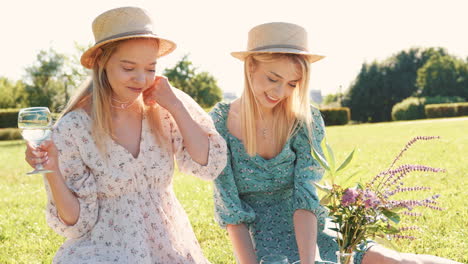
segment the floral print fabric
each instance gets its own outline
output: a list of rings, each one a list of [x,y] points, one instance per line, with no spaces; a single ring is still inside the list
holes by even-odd
[[[140,149],[137,158],[110,138],[103,138],[107,147],[106,158],[102,158],[91,135],[91,120],[84,110],[80,109],[70,112],[62,118],[54,128],[53,139],[59,151],[59,166],[67,185],[78,198],[80,205],[80,215],[77,223],[69,227],[59,219],[47,180],[45,182],[48,199],[46,214],[48,224],[59,234],[68,238],[59,249],[54,259],[55,263],[210,263],[203,255],[186,214],[174,193],[172,183],[174,168],[174,155],[180,171],[192,174],[206,180],[213,180],[226,165],[226,145],[222,137],[217,133],[209,116],[187,95],[176,89],[176,94],[188,109],[193,118],[209,135],[209,154],[208,163],[204,166],[193,161],[184,146],[183,139],[174,120],[168,111],[162,109],[160,116],[165,136],[171,143],[170,147],[160,146],[151,131],[147,118],[143,116]]]
[[[228,148],[228,159],[227,166],[215,181],[214,195],[216,219],[220,226],[224,227],[228,224],[235,224],[246,223],[259,261],[263,255],[276,254],[286,255],[291,263],[300,259],[294,231],[293,216],[296,209],[307,209],[316,215],[318,224],[317,242],[322,260],[332,261],[336,262],[336,252],[338,248],[335,238],[329,235],[325,227],[327,212],[319,203],[315,187],[312,182],[321,180],[324,171],[311,154],[311,145],[308,138],[307,129],[303,126],[288,140],[280,153],[274,158],[267,160],[257,155],[252,157],[247,154],[241,141],[230,133],[227,128],[227,121],[230,105],[226,103],[218,103],[210,113],[220,134],[225,138]],[[321,151],[320,143],[324,136],[324,124],[320,112],[312,107],[313,125],[313,137],[312,144],[317,150]],[[355,263],[361,263],[362,253],[358,253],[355,258]]]

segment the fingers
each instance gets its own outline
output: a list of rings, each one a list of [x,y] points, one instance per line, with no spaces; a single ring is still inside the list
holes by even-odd
[[[25,161],[29,164],[34,167],[38,164],[42,164],[47,162],[49,160],[48,153],[44,151],[39,150],[41,149],[29,150],[27,149],[25,153]]]
[[[51,140],[46,140],[42,142],[38,148],[40,148],[42,150],[47,150],[53,146],[53,141]]]
[[[43,164],[47,162],[49,160],[48,153],[52,148],[54,146],[52,140],[47,140],[43,142],[38,146],[35,146],[28,142],[27,143],[27,147],[25,151],[25,161],[34,168],[37,164]]]

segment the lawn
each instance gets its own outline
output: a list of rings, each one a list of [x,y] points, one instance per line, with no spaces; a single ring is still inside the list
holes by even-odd
[[[353,148],[357,150],[350,171],[361,170],[363,179],[368,179],[389,166],[393,158],[411,137],[422,135],[437,135],[443,138],[439,140],[417,143],[409,150],[400,163],[421,164],[444,168],[448,171],[442,174],[413,174],[404,181],[406,186],[431,186],[432,190],[427,194],[436,193],[441,194],[440,205],[447,210],[441,211],[426,210],[423,217],[404,220],[420,226],[421,230],[414,234],[419,238],[412,241],[402,240],[396,242],[401,251],[438,255],[456,260],[463,263],[468,263],[468,252],[466,243],[468,220],[468,211],[465,203],[467,196],[466,186],[468,171],[468,120],[460,118],[450,119],[384,123],[327,127],[327,139],[335,151],[336,160],[342,160]],[[27,176],[23,174],[30,169],[24,161],[24,145],[21,140],[0,142],[0,159],[2,163],[0,176],[0,263],[50,263],[55,252],[63,240],[46,225],[44,216],[45,196],[42,177],[37,175]],[[212,185],[192,176],[177,174],[174,181],[176,193],[187,212],[205,254],[212,263],[235,263],[232,256],[231,247],[224,230],[220,229],[213,220]]]

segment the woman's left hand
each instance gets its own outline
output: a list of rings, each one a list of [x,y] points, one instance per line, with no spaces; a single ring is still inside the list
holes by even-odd
[[[143,98],[146,105],[152,106],[158,104],[172,113],[178,107],[181,102],[175,94],[171,85],[168,80],[165,76],[157,76],[152,86],[143,92]]]

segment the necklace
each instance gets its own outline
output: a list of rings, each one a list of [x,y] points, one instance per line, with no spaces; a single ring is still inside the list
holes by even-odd
[[[267,138],[267,134],[268,130],[267,128],[263,128],[261,129],[262,133],[263,139],[266,139]]]
[[[134,104],[137,100],[135,100],[130,103],[129,102],[131,101],[123,102],[118,100],[113,97],[111,97],[112,101],[118,102],[117,103],[117,105],[114,105],[111,101],[111,106],[115,108],[125,110],[127,109]]]

